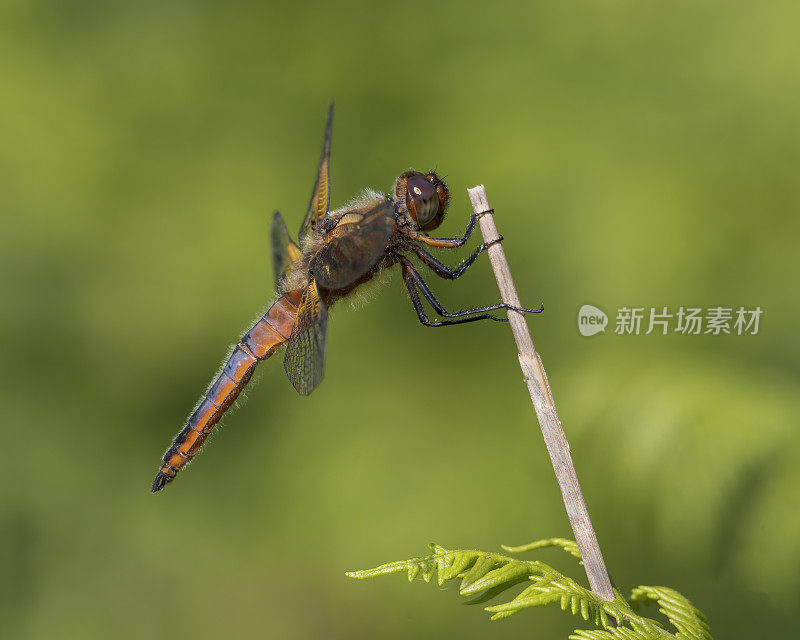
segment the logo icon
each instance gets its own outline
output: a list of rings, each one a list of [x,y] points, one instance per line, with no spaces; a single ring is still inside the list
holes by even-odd
[[[592,305],[585,304],[578,310],[578,328],[581,334],[586,337],[592,336],[600,332],[604,332],[608,322],[608,317],[602,310]]]

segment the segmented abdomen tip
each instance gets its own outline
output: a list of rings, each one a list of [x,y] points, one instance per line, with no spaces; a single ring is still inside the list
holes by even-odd
[[[159,471],[153,483],[152,488],[152,493],[159,491],[165,486],[168,480],[168,476],[162,472]]]

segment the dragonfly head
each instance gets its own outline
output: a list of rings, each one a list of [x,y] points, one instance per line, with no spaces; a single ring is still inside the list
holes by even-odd
[[[405,171],[397,180],[395,190],[397,198],[404,206],[409,215],[419,226],[422,230],[429,231],[439,227],[444,217],[449,199],[449,190],[446,184],[433,171],[426,174],[415,171]]]

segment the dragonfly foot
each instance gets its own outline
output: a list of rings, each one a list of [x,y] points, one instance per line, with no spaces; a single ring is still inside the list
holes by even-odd
[[[542,313],[544,310],[544,305],[542,302],[539,307],[535,309],[531,309],[527,308],[517,307],[513,305],[504,305],[504,309],[516,311],[523,313]]]
[[[501,243],[504,239],[502,235],[499,235],[498,237],[490,241],[483,243],[482,247],[484,250],[493,245],[499,243]]]

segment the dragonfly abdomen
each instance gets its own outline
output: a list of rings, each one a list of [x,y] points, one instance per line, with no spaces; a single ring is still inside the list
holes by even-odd
[[[288,340],[297,315],[297,310],[300,299],[300,292],[289,292],[278,299],[234,348],[227,362],[196,408],[163,457],[163,463],[153,483],[152,492],[158,491],[174,479],[177,474],[198,452],[225,412],[234,402],[249,381],[258,362],[266,359]]]

